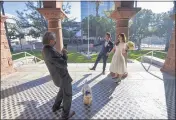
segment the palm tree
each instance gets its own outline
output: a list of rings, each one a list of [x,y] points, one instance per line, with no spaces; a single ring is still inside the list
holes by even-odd
[[[13,49],[12,49],[10,40],[8,34],[8,30],[6,20],[4,23],[6,32],[6,36],[8,41],[9,47],[11,51],[11,53]],[[1,5],[0,9],[2,10],[2,15],[6,16],[5,15],[4,6],[3,5],[4,1],[0,1],[0,7]]]

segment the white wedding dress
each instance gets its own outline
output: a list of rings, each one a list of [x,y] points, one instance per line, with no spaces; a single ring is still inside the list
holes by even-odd
[[[119,45],[117,46],[115,46],[115,52],[112,58],[111,64],[110,67],[110,72],[121,74],[123,74],[127,72],[127,68],[125,58],[122,53],[123,49],[125,49],[126,45],[126,43],[119,43]]]

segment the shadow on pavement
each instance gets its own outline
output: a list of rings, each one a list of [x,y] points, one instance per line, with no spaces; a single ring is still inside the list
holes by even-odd
[[[74,99],[72,103],[72,107],[75,111],[76,109],[76,115],[72,118],[75,119],[91,119],[94,115],[96,118],[96,114],[102,110],[102,108],[110,102],[112,98],[111,96],[117,86],[117,84],[112,81],[107,77],[101,80],[92,87],[93,95],[93,99],[92,104],[91,106],[87,106],[83,104],[83,96],[81,95]],[[93,80],[92,78],[91,82]],[[100,118],[103,119],[105,118]]]
[[[50,75],[46,75],[48,76],[45,76],[41,78],[34,80],[32,80],[23,84],[18,85],[7,89],[1,91],[1,99],[3,99],[10,96],[18,93],[32,88],[38,86],[42,84],[44,84],[50,81],[51,79]]]
[[[39,107],[39,102],[38,102],[34,100],[29,101],[25,101],[17,103],[18,107],[19,106],[23,105],[24,107],[24,111],[17,117],[14,119],[56,119],[60,118],[60,116],[61,110],[56,112],[57,113],[53,113],[52,111],[52,107],[56,98],[56,96],[55,96],[46,103],[40,106]],[[84,77],[79,80],[73,84],[73,89],[75,85],[76,86],[82,81],[87,78],[87,77],[92,74],[85,74]],[[32,81],[30,82],[31,86],[32,86],[36,85],[36,81]],[[45,80],[48,81],[51,79],[48,77],[46,77]],[[26,87],[27,83],[20,85],[21,86]],[[28,89],[30,88],[27,88],[24,90]],[[44,80],[43,83],[45,83]],[[39,85],[38,83],[37,85]],[[74,90],[73,91],[74,93]],[[57,96],[57,93],[56,94]]]
[[[101,80],[96,84],[92,87],[93,95],[93,102],[91,106],[85,106],[83,103],[82,95],[78,96],[77,98],[73,99],[72,104],[72,111],[73,109],[76,113],[76,115],[72,118],[75,119],[86,119],[86,118],[90,119],[95,115],[112,99],[111,96],[117,86],[117,84],[112,81],[111,82],[107,77],[102,80]],[[21,102],[17,104],[20,105],[24,105],[25,107],[23,112],[17,117],[14,119],[56,119],[60,118],[61,110],[58,111],[54,113],[53,114],[52,109],[51,109],[54,103],[55,97],[54,97],[44,104],[40,105],[38,104],[40,103],[34,100]],[[79,93],[82,87],[80,86],[77,88],[76,88],[77,86],[80,82],[90,75],[91,74],[85,74],[83,78],[79,80],[75,83],[73,84],[73,93],[76,93],[72,95],[74,96],[79,90]],[[89,81],[88,81],[89,83],[94,80],[98,77],[100,76],[100,74],[96,76]],[[76,92],[74,89],[75,87],[76,89]]]
[[[76,82],[77,83],[74,83],[72,88],[73,90],[73,96],[79,92],[80,92],[85,82],[87,77],[93,74],[87,74],[85,75],[84,76],[84,77]],[[91,83],[91,82],[101,76],[103,74],[98,74],[98,75],[92,78],[91,80],[87,81],[87,84]],[[78,86],[83,80],[84,82],[82,85]]]
[[[144,65],[142,64],[143,67],[146,71],[147,72],[157,78],[161,80],[163,80],[164,84],[165,94],[166,103],[167,107],[166,105],[167,111],[168,119],[176,119],[175,116],[175,80],[176,80],[175,76],[172,76],[164,72],[161,72],[163,76],[163,78],[161,78],[149,71],[149,69],[146,69]],[[154,66],[157,67],[159,66]]]
[[[164,73],[163,74],[163,79],[165,91],[165,95],[167,108],[168,119],[176,119],[175,116],[175,77],[172,79],[168,78],[168,74]]]

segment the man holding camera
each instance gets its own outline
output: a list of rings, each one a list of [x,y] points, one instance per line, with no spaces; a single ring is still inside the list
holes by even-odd
[[[72,81],[73,81],[68,72],[67,65],[67,50],[63,49],[61,52],[57,52],[55,48],[54,47],[56,43],[56,38],[55,33],[51,32],[46,32],[43,37],[43,43],[44,47],[43,48],[42,53],[44,60],[52,78],[55,85],[60,88],[60,89],[56,97],[56,99],[52,109],[53,111],[54,112],[55,112],[60,109],[63,108],[62,117],[62,119],[68,119],[72,117],[75,113],[74,111],[70,112],[72,99]],[[63,101],[63,106],[61,106],[61,104]]]

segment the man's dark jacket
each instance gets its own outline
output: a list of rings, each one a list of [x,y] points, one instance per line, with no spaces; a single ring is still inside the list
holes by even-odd
[[[98,44],[93,45],[96,47],[97,46],[102,45],[102,50],[101,48],[100,54],[105,55],[109,52],[111,52],[112,48],[113,50],[113,45],[112,41],[109,41],[106,47],[105,44],[106,41],[102,41]]]
[[[62,55],[56,51],[56,49],[51,46],[47,45],[46,44],[43,48],[42,53],[44,60],[48,69],[53,80],[55,85],[59,87],[62,86],[62,81],[67,81],[72,82],[72,79],[69,74],[67,68],[67,55],[65,54]]]

